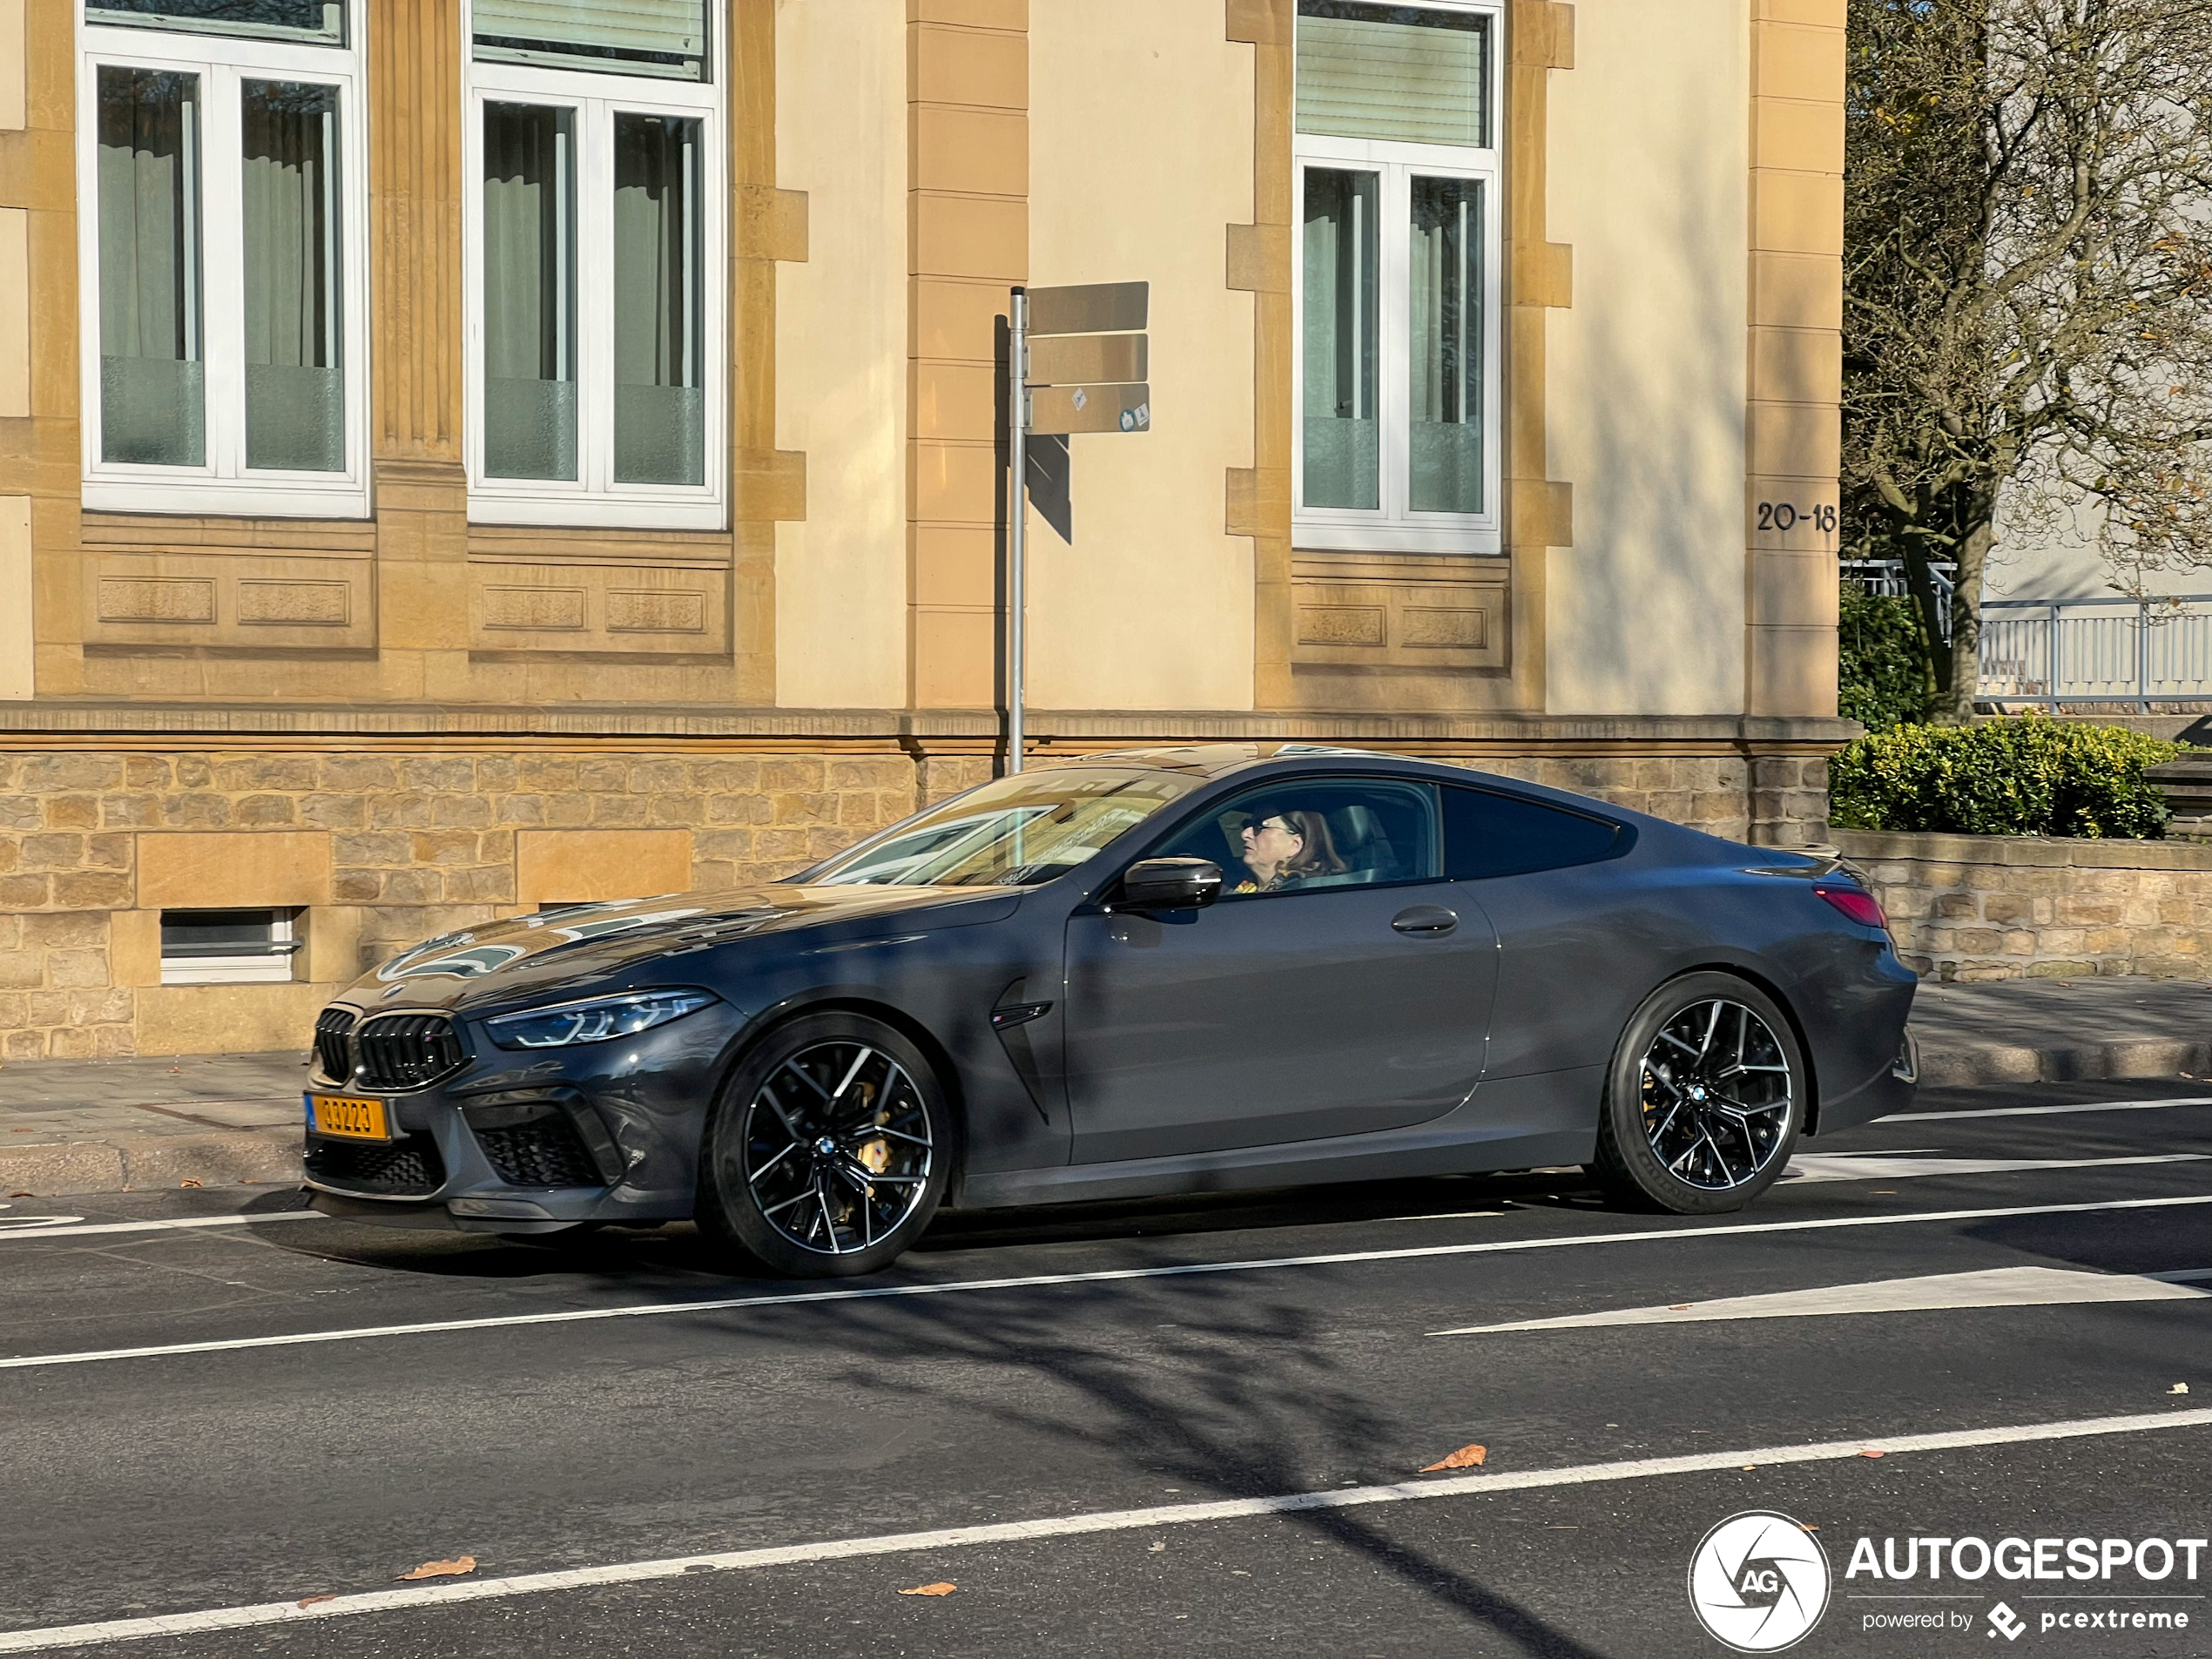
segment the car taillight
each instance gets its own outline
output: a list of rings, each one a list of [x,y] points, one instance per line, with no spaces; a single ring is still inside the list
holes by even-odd
[[[1814,889],[1823,900],[1855,923],[1866,927],[1886,930],[1886,917],[1880,905],[1871,894],[1854,887],[1820,887]]]

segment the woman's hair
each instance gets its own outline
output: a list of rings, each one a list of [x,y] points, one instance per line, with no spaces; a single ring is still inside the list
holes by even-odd
[[[1300,853],[1285,864],[1282,874],[1305,879],[1344,874],[1350,867],[1335,848],[1325,815],[1319,812],[1302,809],[1283,811],[1276,814],[1304,841]]]

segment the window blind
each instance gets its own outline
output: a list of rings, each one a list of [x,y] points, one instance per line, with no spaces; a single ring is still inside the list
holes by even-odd
[[[473,23],[475,54],[480,59],[523,62],[692,80],[706,79],[707,44],[705,0],[475,0]]]
[[[1296,51],[1296,125],[1298,132],[1363,138],[1481,147],[1489,145],[1489,20],[1479,15],[1414,6],[1364,3],[1358,0],[1300,0]]]
[[[266,37],[320,44],[345,44],[345,7],[341,0],[88,0],[84,13],[87,24]]]

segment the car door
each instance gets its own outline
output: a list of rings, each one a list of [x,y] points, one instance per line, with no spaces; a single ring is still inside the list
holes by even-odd
[[[1612,819],[1501,791],[1446,786],[1447,862],[1456,887],[1484,911],[1499,941],[1501,981],[1493,1015],[1486,1081],[1601,1065],[1608,1062],[1628,1012],[1649,988],[1650,963],[1662,948],[1652,931],[1662,921],[1637,900],[1634,882],[1616,860],[1634,845],[1634,830]]]
[[[1244,1148],[1392,1129],[1442,1116],[1463,1101],[1479,1081],[1496,971],[1494,937],[1479,909],[1453,907],[1443,875],[1436,786],[1405,779],[1321,777],[1270,782],[1205,810],[1147,854],[1210,857],[1226,871],[1222,899],[1204,909],[1152,914],[1082,907],[1068,921],[1066,1049],[1076,1163],[1098,1163]],[[1313,829],[1304,869],[1265,887],[1240,860],[1243,826],[1284,813]]]

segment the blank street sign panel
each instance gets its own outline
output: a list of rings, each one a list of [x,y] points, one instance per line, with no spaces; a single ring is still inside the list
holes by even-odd
[[[1044,434],[1073,434],[1146,431],[1150,428],[1150,386],[1136,384],[1041,387],[1033,391],[1029,431]]]
[[[1028,309],[1028,333],[1032,336],[1139,331],[1148,327],[1149,282],[1139,281],[1049,287],[1033,287],[1027,290]]]
[[[1034,385],[1062,385],[1080,383],[1129,383],[1146,381],[1149,372],[1148,337],[1142,334],[1059,335],[1034,340],[1030,344],[1028,382]]]

